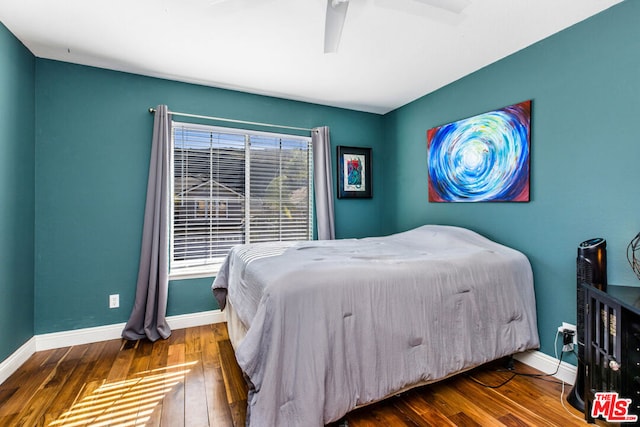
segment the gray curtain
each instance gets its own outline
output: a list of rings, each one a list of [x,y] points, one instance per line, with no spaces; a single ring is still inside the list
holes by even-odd
[[[152,341],[162,338],[168,338],[171,334],[171,330],[165,319],[168,293],[169,217],[170,136],[171,126],[167,105],[160,105],[156,109],[154,122],[143,231],[141,253],[134,306],[129,319],[122,333],[122,337],[129,340],[147,338]]]
[[[331,162],[331,149],[329,128],[326,126],[312,129],[312,140],[314,171],[315,208],[317,221],[318,239],[323,240],[335,240],[334,210],[333,186]]]

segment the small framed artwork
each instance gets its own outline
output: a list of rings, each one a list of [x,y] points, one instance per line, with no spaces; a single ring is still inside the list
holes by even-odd
[[[372,198],[371,173],[371,148],[337,146],[338,160],[338,198]]]

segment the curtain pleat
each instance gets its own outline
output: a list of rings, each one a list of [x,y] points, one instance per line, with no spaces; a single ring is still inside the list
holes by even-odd
[[[335,239],[334,209],[333,186],[331,163],[331,149],[329,127],[326,126],[312,129],[312,135],[314,178],[315,209],[317,224],[318,240],[331,240]]]
[[[143,231],[141,252],[135,300],[130,317],[122,333],[123,338],[131,340],[146,338],[152,341],[171,336],[171,330],[166,321],[166,311],[168,295],[169,219],[169,206],[170,138],[171,126],[167,105],[159,105],[156,109],[154,123]]]

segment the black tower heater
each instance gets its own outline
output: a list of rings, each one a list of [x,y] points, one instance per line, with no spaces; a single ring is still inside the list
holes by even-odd
[[[584,363],[585,353],[585,296],[579,284],[585,284],[606,292],[607,283],[606,258],[606,241],[601,238],[594,238],[583,242],[578,246],[577,255],[577,327],[578,357],[577,376],[573,388],[567,398],[568,402],[575,408],[584,413],[584,383],[585,367]]]

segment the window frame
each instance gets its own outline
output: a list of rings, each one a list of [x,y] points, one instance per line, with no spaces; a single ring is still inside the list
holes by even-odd
[[[175,180],[175,129],[183,126],[193,129],[201,129],[208,133],[218,133],[239,135],[245,137],[244,153],[245,157],[245,177],[244,200],[245,210],[244,214],[245,223],[242,229],[243,235],[243,244],[247,243],[248,231],[251,227],[251,222],[247,225],[250,215],[250,206],[251,192],[249,191],[251,182],[250,177],[251,166],[247,167],[251,159],[251,136],[304,141],[307,147],[308,173],[308,193],[307,197],[308,209],[308,216],[307,239],[312,241],[314,234],[314,202],[313,179],[313,157],[312,138],[308,136],[262,131],[240,128],[234,128],[172,120],[171,125],[170,151],[171,155],[169,177],[170,181],[169,190],[169,251],[169,280],[175,280],[195,278],[213,277],[217,275],[224,261],[224,256],[219,258],[218,262],[187,266],[181,265],[176,266],[174,245],[175,194],[174,188]]]

